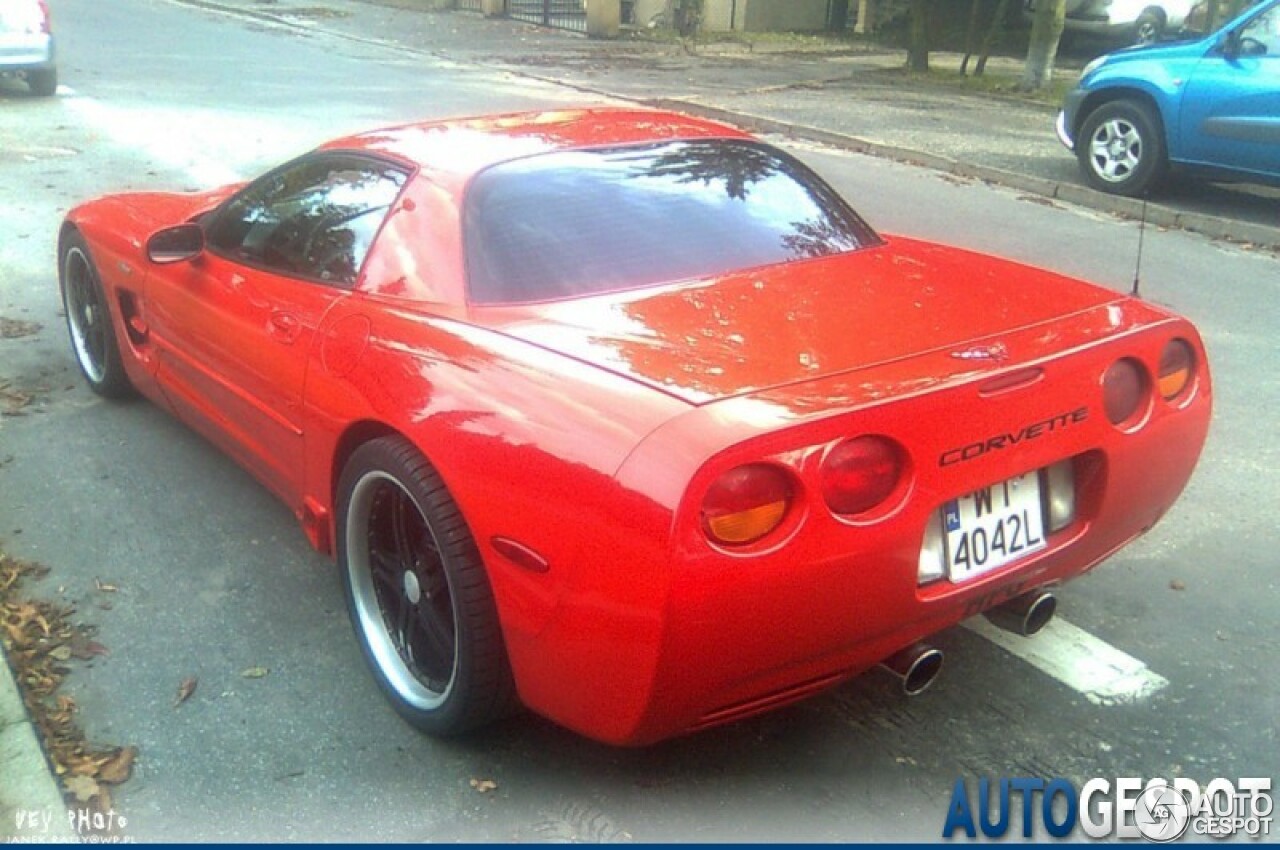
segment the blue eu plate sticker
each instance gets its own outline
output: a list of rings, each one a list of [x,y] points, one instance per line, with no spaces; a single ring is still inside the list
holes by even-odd
[[[947,532],[953,532],[959,530],[960,526],[960,519],[958,505],[958,501],[953,500],[945,504],[944,508],[945,526]]]

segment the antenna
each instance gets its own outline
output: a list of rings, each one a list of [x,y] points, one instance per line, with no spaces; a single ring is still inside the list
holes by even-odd
[[[1131,296],[1136,297],[1140,297],[1140,277],[1144,243],[1146,213],[1147,211],[1147,198],[1144,194],[1142,200],[1138,248],[1134,275],[1131,292]]]

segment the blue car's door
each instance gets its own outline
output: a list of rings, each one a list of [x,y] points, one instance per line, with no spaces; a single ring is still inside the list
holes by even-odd
[[[1181,108],[1179,145],[1169,153],[1179,161],[1230,168],[1280,178],[1280,3],[1271,5],[1246,22],[1240,31],[1238,56],[1216,47],[1199,63],[1186,84]]]

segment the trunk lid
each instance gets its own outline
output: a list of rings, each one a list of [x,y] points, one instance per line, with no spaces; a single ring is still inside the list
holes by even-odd
[[[473,318],[492,329],[641,382],[695,405],[874,367],[947,348],[957,360],[1000,361],[1007,356],[998,338],[1115,300],[1120,296],[1100,287],[1013,262],[926,242],[894,237],[888,244],[843,255],[752,270],[713,279],[542,304],[473,308]]]

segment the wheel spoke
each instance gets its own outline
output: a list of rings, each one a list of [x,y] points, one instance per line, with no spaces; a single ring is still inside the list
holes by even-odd
[[[412,649],[409,639],[409,631],[415,607],[402,592],[396,595],[398,603],[393,634],[396,638],[397,644],[402,656],[412,666],[414,661]]]
[[[392,533],[394,550],[402,570],[413,570],[415,560],[411,534],[409,527],[411,520],[409,514],[410,510],[416,515],[416,507],[406,494],[397,490],[393,497],[394,503],[392,510]]]
[[[421,646],[416,654],[419,667],[436,686],[443,686],[452,675],[456,642],[450,611],[442,612],[439,606],[424,599],[422,604],[418,606],[412,629],[420,639],[413,642]]]
[[[371,544],[370,551],[370,567],[372,576],[376,584],[383,589],[394,593],[399,589],[400,581],[400,573],[397,560],[393,555],[376,549]]]

